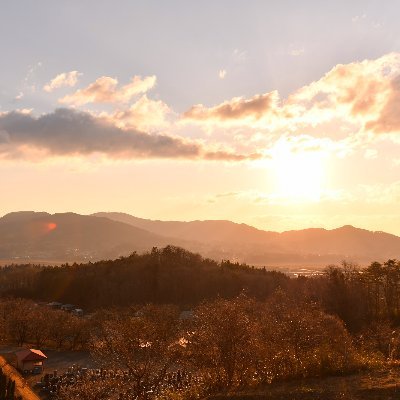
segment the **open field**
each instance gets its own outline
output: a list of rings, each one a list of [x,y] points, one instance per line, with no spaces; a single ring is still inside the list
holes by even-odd
[[[208,397],[207,400],[341,400],[396,400],[400,398],[400,366],[385,369],[361,372],[353,375],[315,378],[311,379],[295,380],[273,384],[250,391],[222,394]],[[96,363],[90,356],[88,352],[78,351],[65,351],[43,350],[48,357],[44,373],[52,373],[56,371],[61,374],[74,364],[90,368],[96,368]],[[40,400],[39,394],[35,393],[34,386],[44,374],[31,376],[23,378],[12,366],[14,358],[13,353],[19,348],[5,347],[0,350],[3,355],[0,359],[1,365],[5,365],[6,361],[11,364],[5,367],[7,372],[17,383],[17,387],[24,400]]]
[[[22,258],[13,258],[11,259],[0,259],[0,267],[3,266],[15,264],[27,264],[44,265],[48,266],[59,265],[66,263],[67,261],[60,260],[46,260],[42,259]],[[72,261],[68,261],[70,264],[71,262]]]
[[[300,275],[305,276],[319,275],[323,273],[327,265],[328,264],[304,264],[304,262],[299,263],[293,263],[289,265],[286,263],[281,263],[283,264],[276,263],[273,265],[259,265],[255,264],[254,267],[261,268],[265,267],[267,271],[278,271],[286,274],[292,277],[296,277]],[[8,265],[17,264],[31,264],[49,266],[59,266],[66,263],[73,264],[74,261],[68,260],[55,260],[33,259],[19,259],[0,259],[0,267]],[[81,260],[76,260],[77,263],[86,262]]]
[[[211,396],[206,400],[396,400],[400,398],[400,367],[396,368],[365,372],[354,375],[298,380],[273,384],[252,392]]]

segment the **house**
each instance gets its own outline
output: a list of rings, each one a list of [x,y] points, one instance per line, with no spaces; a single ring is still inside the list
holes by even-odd
[[[83,309],[77,308],[73,310],[72,311],[71,313],[75,316],[79,317],[83,317],[84,313]]]
[[[65,311],[70,312],[76,308],[76,306],[72,304],[64,304],[61,306],[61,310]]]
[[[43,372],[44,368],[44,360],[48,358],[42,351],[35,349],[24,349],[16,352],[17,362],[17,368],[23,372],[28,373],[33,373],[38,374]]]
[[[52,303],[48,303],[47,306],[54,309],[60,309],[62,305],[62,303],[56,302],[50,302]]]

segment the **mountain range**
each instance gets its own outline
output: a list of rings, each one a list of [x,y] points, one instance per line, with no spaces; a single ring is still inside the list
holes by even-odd
[[[23,211],[10,213],[0,218],[0,259],[16,261],[21,260],[56,260],[60,262],[96,260],[104,258],[115,258],[136,251],[141,252],[149,250],[154,246],[161,247],[169,244],[184,247],[189,250],[198,252],[204,256],[217,259],[229,259],[256,265],[307,265],[320,266],[347,260],[363,263],[368,263],[375,260],[382,261],[391,258],[400,258],[400,237],[382,232],[374,232],[349,226],[345,226],[330,230],[319,228],[289,231],[281,233],[261,230],[245,224],[240,224],[224,220],[190,221],[192,222],[149,220],[122,213],[102,212],[90,215],[81,215],[73,213],[65,213],[51,214],[44,212]]]

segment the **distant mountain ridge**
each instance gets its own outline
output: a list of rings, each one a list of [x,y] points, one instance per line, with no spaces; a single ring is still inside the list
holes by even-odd
[[[316,261],[332,259],[332,263],[342,259],[350,258],[362,262],[378,259],[400,258],[400,237],[383,232],[374,232],[354,227],[349,225],[330,230],[315,228],[287,231],[281,233],[261,230],[245,224],[239,224],[229,221],[193,221],[189,222],[173,221],[158,221],[139,218],[123,213],[111,213],[101,212],[93,215],[108,218],[142,228],[157,234],[205,243],[214,246],[221,246],[240,259],[244,259],[248,262],[259,263],[270,261],[272,257],[267,257],[274,255],[275,259],[290,262],[291,256],[295,261],[310,260]],[[264,253],[266,261],[262,261]]]
[[[139,218],[128,214],[101,212],[91,215],[81,215],[73,213],[50,214],[45,212],[36,212],[24,211],[11,213],[0,218],[0,259],[17,260],[49,260],[72,261],[96,260],[104,258],[115,258],[136,251],[141,252],[149,250],[154,246],[161,247],[171,244],[183,247],[214,259],[230,259],[257,265],[289,265],[293,264],[322,265],[339,262],[344,259],[365,263],[377,260],[381,261],[391,258],[400,258],[400,237],[382,232],[374,232],[349,226],[345,226],[330,230],[319,228],[289,231],[281,233],[261,230],[245,224],[240,224],[224,220],[192,221],[162,221]]]
[[[153,246],[166,246],[171,240],[133,226],[105,218],[100,218],[72,213],[63,213],[55,214],[28,212],[9,213],[0,219],[0,259],[40,259],[79,260],[107,258],[113,258],[131,253],[133,251],[142,251],[147,250]]]
[[[240,224],[225,220],[214,220],[198,221],[200,220],[186,222],[182,221],[164,221],[139,218],[125,213],[115,213],[99,212],[92,215],[111,219],[115,221],[126,223],[161,235],[184,238],[188,240],[198,241],[202,242],[206,236],[208,242],[215,242],[219,243],[228,241],[232,243],[240,242],[253,243],[264,243],[279,234],[278,233],[261,230],[245,224]]]

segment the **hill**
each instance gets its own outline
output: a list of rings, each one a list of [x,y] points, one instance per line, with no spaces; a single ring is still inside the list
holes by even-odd
[[[230,298],[237,296],[244,290],[258,298],[265,299],[279,287],[284,289],[290,280],[287,276],[281,273],[227,261],[219,262],[209,259],[205,259],[199,255],[175,246],[167,246],[139,254],[133,253],[126,257],[120,257],[114,260],[105,260],[75,264],[64,264],[57,267],[26,264],[10,266],[0,269],[0,297],[9,295],[49,302],[54,301],[76,304],[86,309],[95,309],[116,306],[129,306],[134,304],[159,303],[163,304],[190,305],[199,303],[206,299],[219,297]]]
[[[319,228],[289,231],[281,233],[261,230],[245,224],[239,224],[229,221],[193,221],[189,222],[173,221],[157,221],[139,218],[123,213],[108,213],[102,212],[93,215],[104,218],[104,217],[148,230],[156,234],[203,243],[203,253],[208,253],[211,257],[218,258],[217,251],[231,259],[236,259],[254,264],[288,264],[292,263],[305,264],[325,264],[330,262],[337,263],[344,259],[348,259],[365,263],[377,260],[400,257],[400,237],[382,232],[375,232],[357,228],[349,225],[330,230]],[[202,250],[201,246],[198,250]]]
[[[226,259],[257,265],[278,266],[300,266],[307,267],[324,266],[330,263],[338,263],[345,259],[365,264],[376,260],[380,261],[392,258],[400,258],[400,237],[382,232],[374,232],[349,226],[330,230],[315,228],[279,233],[257,229],[251,226],[223,220],[193,221],[157,221],[140,218],[121,213],[97,213],[93,215],[82,215],[71,213],[48,214],[50,213],[25,211],[7,214],[0,219],[0,260],[42,260],[76,261],[109,259],[127,255],[134,251],[141,252],[149,250],[153,247],[162,247],[169,244],[179,246],[217,260]]]
[[[163,246],[174,241],[172,240],[130,225],[104,218],[98,218],[71,213],[50,214],[41,212],[18,212],[8,214],[0,219],[0,259],[32,259],[75,260],[111,258],[128,254],[134,251],[142,251],[150,249],[154,246]]]
[[[228,243],[235,244],[239,243],[260,244],[264,244],[270,241],[278,235],[278,233],[261,230],[245,224],[240,224],[225,220],[188,221],[190,222],[178,221],[166,221],[145,219],[136,217],[125,213],[105,212],[94,213],[93,216],[103,217],[135,226],[161,235],[180,238],[184,238],[192,241],[214,243]]]

